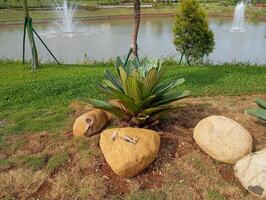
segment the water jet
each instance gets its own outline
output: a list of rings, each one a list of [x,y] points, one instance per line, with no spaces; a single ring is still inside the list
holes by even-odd
[[[242,1],[238,3],[235,8],[234,15],[233,24],[231,30],[231,32],[243,32],[245,31],[244,27],[245,15],[245,3]]]
[[[62,6],[60,4],[56,3],[56,10],[59,17],[60,17],[61,23],[56,23],[59,27],[62,32],[66,33],[70,33],[74,32],[75,24],[77,24],[73,22],[74,16],[75,13],[77,8],[77,4],[76,3],[72,4],[68,4],[67,0],[64,0],[64,2]]]

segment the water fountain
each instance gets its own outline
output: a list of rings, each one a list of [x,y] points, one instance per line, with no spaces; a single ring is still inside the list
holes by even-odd
[[[57,3],[55,3],[56,11],[58,16],[60,20],[55,21],[57,28],[51,28],[45,32],[40,34],[49,39],[57,37],[66,37],[71,38],[81,36],[90,36],[93,32],[87,29],[88,28],[83,28],[81,23],[76,21],[74,21],[74,16],[77,10],[77,4],[75,3],[70,3],[69,4],[67,0],[64,0],[63,4]]]
[[[233,25],[231,29],[231,32],[242,32],[246,31],[244,29],[245,11],[245,3],[242,1],[240,2],[236,5],[234,14]]]
[[[57,23],[60,28],[62,32],[66,33],[70,33],[74,32],[75,24],[73,21],[74,15],[76,11],[77,5],[75,3],[71,5],[68,4],[67,0],[64,0],[63,6],[59,5],[61,4],[56,3],[56,9],[57,13],[61,20],[61,23]]]

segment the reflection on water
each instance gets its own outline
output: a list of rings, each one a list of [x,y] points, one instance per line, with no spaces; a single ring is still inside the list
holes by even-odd
[[[118,56],[124,56],[127,52],[130,46],[131,28],[132,20],[127,19],[121,20],[111,20],[92,22],[87,22],[79,23],[81,27],[77,27],[80,33],[72,34],[69,38],[69,35],[59,35],[54,24],[44,24],[34,25],[37,31],[57,58],[65,63],[83,62],[85,54],[91,60],[106,60]],[[226,62],[239,61],[266,64],[266,58],[265,54],[266,46],[266,40],[264,36],[266,33],[266,22],[256,22],[247,21],[245,24],[246,31],[242,33],[235,33],[229,32],[233,21],[230,19],[222,19],[216,18],[210,20],[210,26],[214,32],[216,45],[214,51],[207,59],[213,62]],[[140,55],[144,56],[161,57],[175,56],[178,60],[179,56],[172,42],[172,30],[173,18],[169,17],[149,18],[142,19],[139,37],[139,47]],[[5,26],[0,26],[0,58],[21,59],[22,55],[22,44],[23,26],[7,25]],[[53,61],[53,60],[36,38],[41,61]],[[27,58],[30,58],[30,51],[27,47]]]

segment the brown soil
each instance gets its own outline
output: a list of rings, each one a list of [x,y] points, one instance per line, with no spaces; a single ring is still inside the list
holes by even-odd
[[[161,134],[161,145],[159,154],[157,159],[150,167],[140,174],[132,179],[133,181],[137,181],[141,189],[160,189],[164,182],[164,177],[163,173],[160,169],[162,164],[169,163],[177,157],[182,157],[187,154],[198,148],[197,144],[193,141],[193,129],[200,120],[211,115],[223,115],[231,118],[243,124],[244,127],[248,129],[256,141],[254,148],[257,149],[266,148],[266,131],[264,126],[255,119],[243,113],[246,108],[255,107],[254,98],[253,96],[228,97],[219,97],[212,97],[187,99],[183,101],[186,105],[186,106],[172,113],[160,124],[152,128]],[[107,176],[108,178],[107,184],[113,186],[109,188],[109,195],[117,194],[121,195],[129,192],[128,184],[127,180],[116,176],[101,156],[98,161],[97,166],[95,171],[103,176]],[[220,164],[217,169],[226,182],[236,182],[237,181],[233,173],[233,166],[224,164]],[[208,158],[206,154],[203,155]]]
[[[78,184],[81,179],[88,177],[97,177],[99,180],[98,187],[102,189],[100,198],[96,197],[94,199],[110,199],[114,196],[125,197],[131,192],[148,190],[150,191],[165,190],[169,196],[173,189],[175,193],[172,195],[179,199],[208,199],[206,196],[209,188],[213,188],[228,199],[257,199],[245,192],[234,176],[233,171],[233,166],[220,163],[211,159],[208,155],[201,151],[194,141],[192,136],[195,125],[202,119],[211,115],[222,115],[233,119],[243,125],[252,135],[254,139],[254,150],[258,150],[266,148],[266,126],[250,116],[245,114],[244,110],[248,108],[256,107],[255,96],[248,96],[226,97],[220,96],[216,97],[190,98],[182,100],[184,107],[171,113],[158,124],[153,127],[154,130],[158,131],[161,137],[161,145],[159,155],[153,164],[137,176],[130,179],[124,179],[114,174],[111,169],[105,161],[98,144],[99,136],[84,139],[84,141],[77,141],[72,137],[71,130],[61,135],[62,139],[55,142],[51,138],[47,133],[43,133],[36,135],[25,136],[28,143],[20,148],[21,150],[17,150],[13,152],[15,154],[22,151],[29,154],[44,152],[51,154],[59,151],[68,151],[70,156],[70,160],[54,174],[47,179],[31,196],[38,198],[48,198],[53,188],[53,180],[65,173],[71,177],[75,177]],[[83,157],[89,153],[82,154],[78,146],[79,142],[85,142],[85,150],[90,151],[91,156],[88,160],[82,161]],[[84,106],[78,106],[76,102],[71,106],[75,115],[82,113]],[[174,182],[177,182],[178,186],[168,186]],[[57,143],[55,147],[50,147],[53,143]],[[260,97],[266,98],[266,94]],[[181,195],[179,191],[183,191]]]
[[[50,189],[51,191],[52,184],[50,182],[46,181],[44,182],[43,182],[36,192],[33,196],[34,196],[39,199],[44,198],[42,197],[46,195],[45,194],[49,193]]]
[[[266,147],[266,131],[265,126],[252,117],[244,114],[244,109],[252,107],[256,107],[253,96],[228,97],[219,97],[212,97],[187,99],[183,101],[186,105],[185,107],[170,114],[161,124],[160,124],[153,128],[161,134],[161,148],[157,159],[151,166],[138,176],[134,178],[138,180],[143,189],[157,189],[162,186],[164,177],[163,172],[160,171],[160,166],[166,162],[170,162],[177,157],[182,157],[187,154],[198,148],[197,144],[193,141],[193,129],[200,120],[211,115],[221,115],[229,117],[237,121],[250,131],[255,141],[254,148],[258,150]],[[233,166],[230,165],[220,164],[218,170],[222,177],[228,182],[237,182],[233,174]],[[102,164],[106,166],[106,163]],[[108,173],[112,173],[109,170]],[[205,153],[206,158],[208,157]],[[126,184],[123,186],[127,187]]]

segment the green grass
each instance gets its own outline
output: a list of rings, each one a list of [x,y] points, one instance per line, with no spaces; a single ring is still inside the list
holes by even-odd
[[[4,159],[0,159],[0,171],[9,169],[12,165],[9,161],[10,160]]]
[[[46,163],[46,156],[44,155],[22,155],[17,158],[17,163],[20,167],[20,165],[25,165],[27,167],[31,168],[36,171],[37,170],[38,170],[44,167]]]
[[[53,173],[54,172],[65,163],[68,161],[69,157],[68,153],[66,152],[60,152],[62,153],[58,153],[52,156],[49,160],[47,164],[46,168],[49,173]]]
[[[0,122],[0,135],[5,138],[0,138],[0,183],[0,199],[25,199],[32,198],[53,199],[107,199],[118,200],[122,199],[131,200],[194,199],[200,198],[214,200],[236,199],[241,196],[245,199],[252,199],[252,195],[245,192],[238,183],[224,180],[221,175],[221,170],[224,166],[192,146],[178,147],[178,154],[185,149],[185,153],[175,158],[170,157],[172,149],[165,146],[164,153],[160,154],[153,165],[155,175],[147,181],[151,168],[130,181],[114,178],[105,170],[107,165],[104,160],[99,145],[99,135],[86,138],[72,138],[71,133],[74,118],[80,113],[88,98],[106,98],[96,89],[96,84],[102,82],[104,70],[108,68],[113,69],[113,63],[99,63],[88,65],[67,65],[43,64],[35,73],[31,72],[30,64],[24,66],[18,62],[8,62],[0,61]],[[192,66],[179,65],[170,60],[164,63],[167,68],[164,80],[177,79],[184,76],[186,82],[180,89],[191,90],[194,96],[241,95],[266,94],[266,66],[254,66],[235,64]],[[215,98],[184,99],[184,101],[195,102],[195,108],[182,110],[182,112],[188,112],[189,116],[184,116],[178,125],[172,125],[182,131],[179,133],[193,134],[189,124],[193,115],[197,121],[206,115],[218,113],[229,105],[237,108],[223,113],[236,119],[242,111],[240,99],[246,104],[252,102],[252,97],[233,97],[229,102],[219,105],[220,109],[216,110],[216,104],[230,98]],[[265,128],[254,121],[247,123],[248,118],[241,122],[248,130],[256,125],[255,135]],[[170,146],[177,147],[179,143],[174,137]],[[263,147],[263,138],[258,138],[261,142]],[[172,135],[176,129],[168,133]],[[164,160],[163,155],[169,155]],[[203,108],[203,115],[199,115]],[[41,135],[37,131],[42,131]]]
[[[61,131],[65,128],[70,129],[73,119],[69,105],[73,100],[81,100],[85,101],[89,98],[97,98],[104,99],[104,96],[98,92],[96,85],[102,82],[104,69],[113,67],[111,63],[86,65],[62,65],[46,64],[34,73],[31,72],[29,65],[24,66],[20,63],[6,63],[2,62],[0,65],[0,72],[1,76],[0,83],[0,121],[5,120],[4,124],[0,126],[0,136],[9,134],[35,132],[41,131],[56,132]],[[182,77],[186,78],[186,83],[180,88],[192,91],[193,96],[203,96],[257,94],[266,93],[266,68],[255,66],[227,65],[219,66],[179,66],[174,63],[167,63],[168,70],[165,75],[165,79],[176,79]]]
[[[137,191],[130,194],[128,198],[130,200],[161,200],[165,199],[167,195],[162,191],[155,191],[146,190],[142,191]]]
[[[30,168],[34,171],[40,170],[41,169],[45,166],[47,158],[47,156],[43,154],[28,154],[30,155],[25,154],[23,155],[21,155],[15,156],[9,160],[6,160],[9,162],[10,166],[11,164],[17,166],[25,166],[26,168]]]
[[[0,137],[0,147],[2,147],[3,150],[9,155],[13,154],[16,150],[26,145],[27,143],[27,141],[23,138],[18,138],[12,141],[8,141],[8,142],[3,140],[2,141]],[[0,136],[1,138],[3,136],[0,131]]]
[[[214,190],[211,190],[211,189],[207,191],[209,200],[227,200],[227,198],[223,196],[223,195],[218,192]]]

